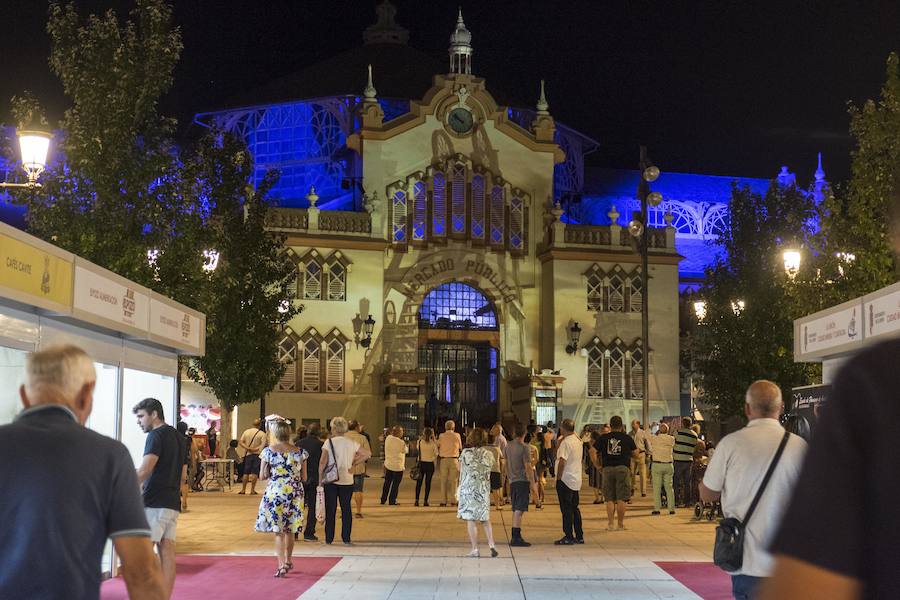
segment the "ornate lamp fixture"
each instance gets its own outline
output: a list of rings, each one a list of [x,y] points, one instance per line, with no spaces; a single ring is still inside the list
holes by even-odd
[[[784,269],[789,279],[793,281],[796,277],[800,268],[802,259],[800,251],[796,249],[790,248],[783,251],[783,259]]]
[[[576,354],[582,330],[577,321],[575,322],[569,327],[569,342],[565,349],[568,354]]]
[[[375,320],[370,313],[367,318],[363,323],[365,336],[359,343],[362,347],[366,348],[370,347],[372,341],[372,337],[374,329]]]
[[[30,188],[41,187],[37,180],[46,167],[47,157],[52,136],[50,132],[34,128],[25,130],[19,130],[17,134],[19,141],[22,165],[27,177],[27,183],[10,183],[4,182],[0,183],[0,188]]]

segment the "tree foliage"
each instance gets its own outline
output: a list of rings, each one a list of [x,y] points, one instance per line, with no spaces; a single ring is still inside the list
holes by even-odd
[[[265,230],[265,217],[268,205],[265,196],[276,179],[269,175],[255,190],[246,183],[251,176],[252,162],[245,146],[230,135],[212,133],[203,139],[187,169],[200,188],[197,193],[214,203],[216,246],[223,259],[211,276],[210,294],[205,303],[208,311],[207,330],[207,354],[192,363],[188,371],[190,377],[212,389],[226,409],[261,398],[274,388],[285,369],[275,351],[281,335],[281,328],[300,310],[288,299],[287,288],[297,270],[280,255],[283,239]]]
[[[171,8],[162,0],[139,0],[123,22],[113,11],[81,18],[73,4],[50,3],[48,29],[51,42],[50,64],[72,103],[61,123],[60,158],[50,165],[42,177],[40,190],[20,192],[15,199],[27,205],[26,222],[31,233],[139,283],[207,314],[207,355],[188,368],[189,375],[205,385],[229,408],[259,399],[272,389],[285,368],[277,360],[278,329],[298,311],[290,305],[287,286],[290,271],[277,255],[282,241],[265,231],[266,195],[274,180],[274,173],[255,190],[249,184],[252,173],[249,153],[240,140],[212,131],[186,151],[174,142],[175,121],[158,114],[158,99],[169,89],[182,47],[180,33],[172,24]],[[31,96],[20,96],[13,103],[18,119],[34,118],[40,110]],[[219,267],[213,272],[202,269],[209,249],[219,252]]]
[[[764,195],[751,192],[748,188],[734,188],[729,205],[731,226],[720,238],[725,252],[708,271],[700,295],[706,303],[706,317],[691,330],[689,342],[693,365],[706,403],[716,406],[720,418],[741,414],[746,388],[754,380],[764,378],[776,381],[786,394],[792,387],[809,383],[811,372],[808,366],[794,362],[792,319],[798,316],[792,312],[796,308],[787,290],[787,283],[781,260],[781,253],[786,245],[800,242],[809,236],[809,223],[814,213],[814,205],[809,196],[794,187],[782,187],[775,182]]]

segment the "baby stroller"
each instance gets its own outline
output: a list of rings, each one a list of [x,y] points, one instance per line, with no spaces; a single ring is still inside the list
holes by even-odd
[[[709,502],[704,502],[698,501],[694,506],[694,520],[701,520],[706,517],[706,520],[711,521],[724,518],[721,507],[721,503],[719,501]]]
[[[704,502],[699,499],[699,485],[702,480],[707,468],[705,456],[701,461],[695,461],[692,467],[692,482],[691,489],[692,499],[694,503],[694,520],[701,520],[705,517],[709,522],[724,517],[721,509],[721,505],[719,501],[709,502]]]

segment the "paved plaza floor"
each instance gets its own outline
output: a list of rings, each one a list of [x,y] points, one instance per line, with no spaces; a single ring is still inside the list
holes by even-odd
[[[639,599],[657,598],[694,599],[699,597],[655,563],[662,562],[710,563],[715,524],[693,520],[691,510],[681,509],[676,515],[650,516],[651,498],[635,498],[626,520],[627,531],[607,532],[604,506],[591,504],[592,492],[586,487],[581,495],[586,544],[574,546],[553,546],[552,541],[561,537],[560,516],[552,481],[547,486],[547,501],[542,512],[531,508],[525,517],[523,535],[534,545],[529,548],[509,548],[512,513],[507,506],[491,513],[499,557],[492,559],[482,536],[482,559],[466,558],[469,548],[465,524],[456,518],[455,507],[437,507],[438,489],[433,490],[432,507],[414,507],[414,483],[405,476],[396,506],[380,506],[379,501],[382,478],[373,472],[366,482],[364,519],[353,519],[353,545],[315,543],[299,541],[294,549],[295,563],[308,556],[342,559],[301,596],[304,600],[350,598],[354,600],[413,600],[458,598],[496,600],[564,597]],[[239,485],[228,492],[192,493],[189,508],[178,523],[178,554],[272,555],[272,535],[253,532],[260,496],[238,495]],[[316,533],[324,539],[321,524]]]

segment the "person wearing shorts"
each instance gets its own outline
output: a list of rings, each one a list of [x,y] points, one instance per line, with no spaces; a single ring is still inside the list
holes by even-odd
[[[639,452],[633,438],[625,432],[621,416],[612,416],[609,424],[611,431],[600,436],[597,442],[596,450],[600,457],[600,462],[603,468],[602,475],[603,492],[605,496],[608,520],[608,530],[625,530],[624,521],[626,509],[626,502],[631,498],[632,484],[630,467],[631,459],[639,456]],[[617,528],[615,522],[618,515],[618,521]]]
[[[151,541],[157,547],[166,599],[171,596],[176,574],[175,553],[176,526],[181,507],[180,494],[181,483],[185,480],[187,471],[184,459],[186,441],[183,435],[164,421],[164,411],[160,401],[153,398],[145,398],[132,407],[138,424],[147,435],[142,462],[137,469],[137,478],[142,485],[145,513],[151,532]]]
[[[245,450],[243,465],[242,488],[238,493],[242,495],[246,493],[246,488],[249,481],[252,494],[257,494],[256,489],[256,484],[261,466],[260,453],[265,446],[267,437],[265,432],[260,429],[261,423],[261,419],[255,419],[252,426],[242,433],[239,443],[240,447]]]
[[[531,460],[531,448],[524,441],[527,430],[525,424],[519,423],[514,430],[515,438],[507,444],[503,451],[505,459],[505,471],[509,482],[510,502],[513,513],[512,524],[512,533],[509,545],[514,546],[526,547],[532,545],[523,539],[521,532],[523,513],[528,511],[530,491],[536,487],[534,470]]]

